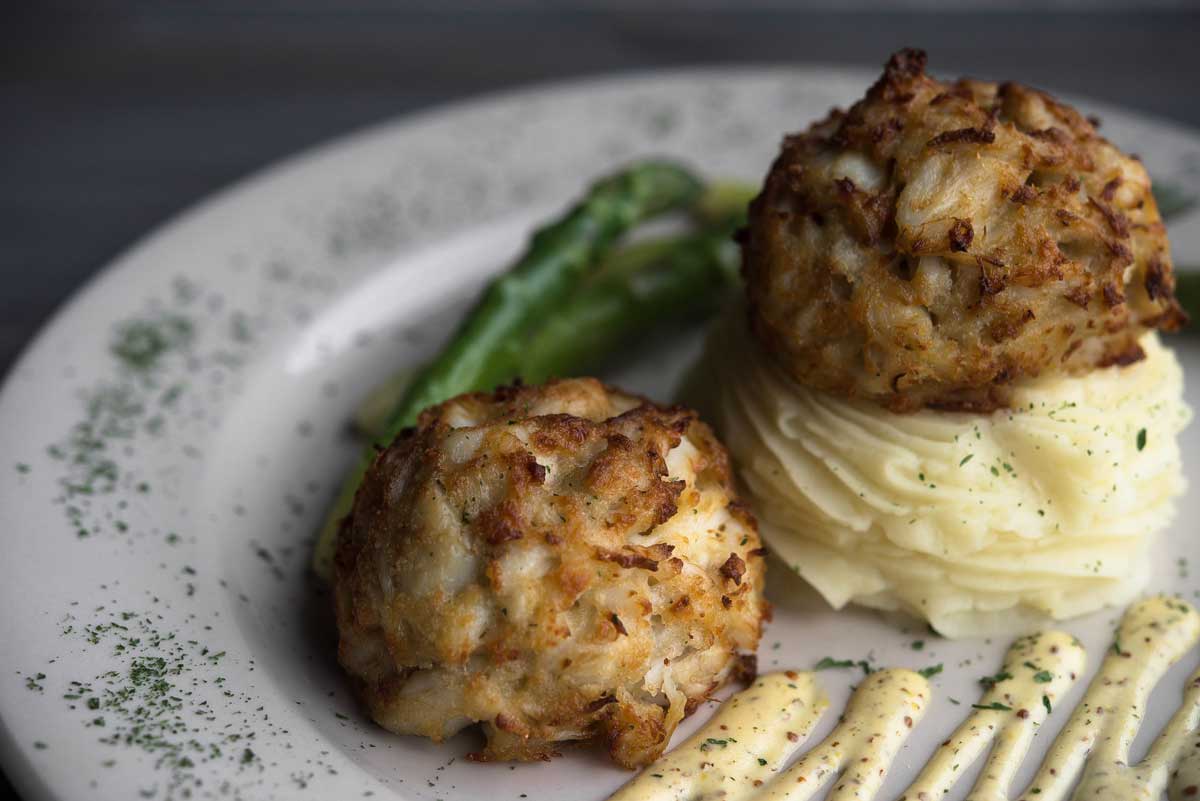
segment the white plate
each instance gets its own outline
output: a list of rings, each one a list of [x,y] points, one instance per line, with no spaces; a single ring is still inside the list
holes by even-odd
[[[335,665],[328,600],[306,578],[311,535],[357,446],[344,431],[349,412],[375,381],[431,352],[485,278],[518,251],[530,225],[577,195],[590,178],[644,153],[679,156],[711,175],[760,179],[782,135],[857,97],[875,76],[869,72],[809,68],[699,71],[582,82],[505,95],[388,124],[289,161],[201,205],[144,241],[108,268],[55,318],[12,372],[0,398],[0,610],[0,751],[5,769],[29,799],[170,797],[327,798],[600,799],[629,777],[592,750],[571,751],[551,764],[478,766],[461,758],[476,742],[466,734],[442,746],[384,733],[359,712]],[[974,700],[977,677],[995,671],[1007,642],[947,641],[859,609],[833,613],[781,569],[769,578],[777,612],[760,649],[760,667],[807,667],[826,654],[911,667],[943,662],[932,710],[910,740],[881,798],[901,786],[963,715],[946,699]],[[1200,195],[1200,136],[1158,121],[1084,103],[1104,117],[1108,136],[1144,157],[1152,173]],[[608,378],[665,400],[698,347],[694,330],[641,349]],[[1177,559],[1200,556],[1194,537],[1200,494],[1193,493],[1160,546],[1154,588],[1197,596],[1200,574],[1187,578]],[[170,346],[144,371],[123,366],[110,347],[130,320],[186,322],[191,344]],[[179,722],[157,748],[104,741],[126,735],[162,701],[180,707],[160,719]],[[1097,657],[1106,646],[1116,610],[1065,624]],[[1154,697],[1147,730],[1162,724],[1198,654],[1192,653]],[[1195,212],[1172,225],[1177,260],[1200,262],[1200,220]],[[1177,338],[1193,405],[1200,405],[1200,346]],[[851,670],[820,674],[837,707],[857,677]],[[1183,444],[1189,475],[1200,475],[1200,426],[1192,426]],[[138,687],[121,712],[101,689]],[[154,663],[132,661],[159,653],[170,657],[157,690]],[[103,431],[101,451],[87,445],[87,421]],[[63,482],[89,480],[93,494],[68,493]],[[1061,727],[1068,709],[1058,709],[1048,727]],[[118,635],[139,639],[122,653]],[[177,638],[155,646],[154,634]]]

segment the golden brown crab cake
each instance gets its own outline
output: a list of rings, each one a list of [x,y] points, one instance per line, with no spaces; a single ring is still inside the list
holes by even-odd
[[[1138,340],[1148,329],[1176,329],[1186,318],[1173,295],[1174,279],[1165,231],[1143,166],[1098,135],[1092,122],[1044,93],[1016,84],[961,80],[948,84],[925,75],[925,53],[906,49],[891,57],[881,78],[848,112],[837,111],[805,132],[787,137],[754,204],[744,242],[744,265],[753,331],[784,369],[804,385],[846,396],[868,398],[899,412],[932,407],[984,411],[1007,405],[1012,381],[1045,373],[1076,373],[1142,358]]]
[[[417,426],[379,454],[365,479],[340,534],[334,572],[340,663],[354,677],[372,717],[389,730],[442,740],[472,723],[481,723],[488,742],[478,759],[548,759],[562,742],[600,739],[623,767],[642,766],[660,755],[679,721],[710,693],[751,665],[767,606],[762,596],[764,561],[754,519],[738,501],[725,449],[691,410],[664,408],[607,387],[594,379],[574,379],[458,397],[424,412]]]

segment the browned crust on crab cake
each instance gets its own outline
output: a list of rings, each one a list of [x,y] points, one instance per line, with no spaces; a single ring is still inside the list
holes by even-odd
[[[362,484],[339,538],[334,574],[340,658],[374,719],[392,731],[443,739],[479,721],[488,740],[477,760],[549,759],[563,743],[598,739],[616,762],[628,768],[647,764],[662,752],[679,720],[718,687],[741,674],[757,645],[766,608],[762,594],[764,561],[754,520],[738,502],[726,453],[709,428],[685,408],[664,408],[606,387],[595,379],[575,379],[459,397],[423,413],[417,426],[379,454]]]
[[[925,53],[908,49],[893,55],[879,81],[847,112],[837,111],[805,132],[787,137],[756,201],[742,242],[752,329],[782,367],[802,384],[845,396],[871,399],[899,412],[929,407],[986,411],[1006,405],[1011,382],[1046,373],[1076,374],[1129,360],[1148,329],[1174,330],[1187,320],[1176,300],[1166,233],[1143,165],[1098,135],[1091,121],[1042,92],[1016,84],[961,80],[948,84],[925,75]]]

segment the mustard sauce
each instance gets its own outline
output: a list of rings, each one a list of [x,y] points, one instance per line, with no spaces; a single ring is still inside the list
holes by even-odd
[[[957,782],[962,772],[973,764],[988,747],[992,748],[982,773],[969,797],[973,801],[1008,801],[1008,790],[1037,730],[1049,715],[1057,698],[1071,688],[1086,665],[1086,655],[1082,646],[1073,636],[1060,632],[1046,632],[1017,640],[1008,651],[1000,677],[974,707],[975,711],[934,754],[916,780],[901,797],[901,801],[928,801],[942,798]]]
[[[759,788],[772,779],[806,740],[829,704],[813,673],[785,672],[761,676],[747,689],[730,698],[701,730],[650,766],[612,796],[613,801],[632,801],[705,798],[742,799],[755,798]]]
[[[1141,801],[1200,799],[1200,670],[1188,680],[1182,704],[1140,763],[1129,765],[1129,751],[1140,726],[1151,691],[1166,672],[1200,640],[1200,615],[1187,602],[1154,596],[1129,608],[1096,677],[1047,753],[1035,777],[1020,795],[1010,795],[1014,779],[1038,730],[1087,666],[1082,644],[1066,633],[1050,631],[1018,639],[1009,649],[1003,666],[967,719],[935,752],[899,801],[939,801],[953,789],[965,771],[987,752],[985,766],[967,798],[971,801]],[[707,799],[770,801],[807,801],[828,789],[828,801],[868,801],[875,798],[907,737],[919,723],[932,697],[926,678],[906,669],[885,669],[870,674],[856,688],[836,729],[790,765],[829,704],[813,673],[789,671],[761,676],[747,689],[731,697],[697,733],[649,767],[611,797],[619,801],[697,801]]]

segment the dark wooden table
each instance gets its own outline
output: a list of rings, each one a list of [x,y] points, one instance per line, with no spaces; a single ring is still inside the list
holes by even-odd
[[[924,46],[938,71],[1017,79],[1122,104],[1200,127],[1197,56],[1200,17],[1194,1],[1179,11],[1132,12],[1109,0],[1099,13],[1081,13],[1085,0],[1065,3],[1075,10],[1040,13],[1021,0],[989,3],[993,11],[938,11],[958,5],[928,0],[923,11],[871,12],[869,0],[855,0],[852,12],[781,10],[781,4],[708,0],[702,3],[659,2],[649,11],[632,2],[565,2],[553,13],[542,3],[501,0],[489,4],[450,0],[435,3],[222,1],[203,3],[82,1],[5,4],[0,13],[0,272],[0,372],[4,371],[51,312],[112,256],[169,216],[259,166],[350,129],[430,105],[517,84],[588,74],[714,63],[813,62],[878,65],[900,45]]]

